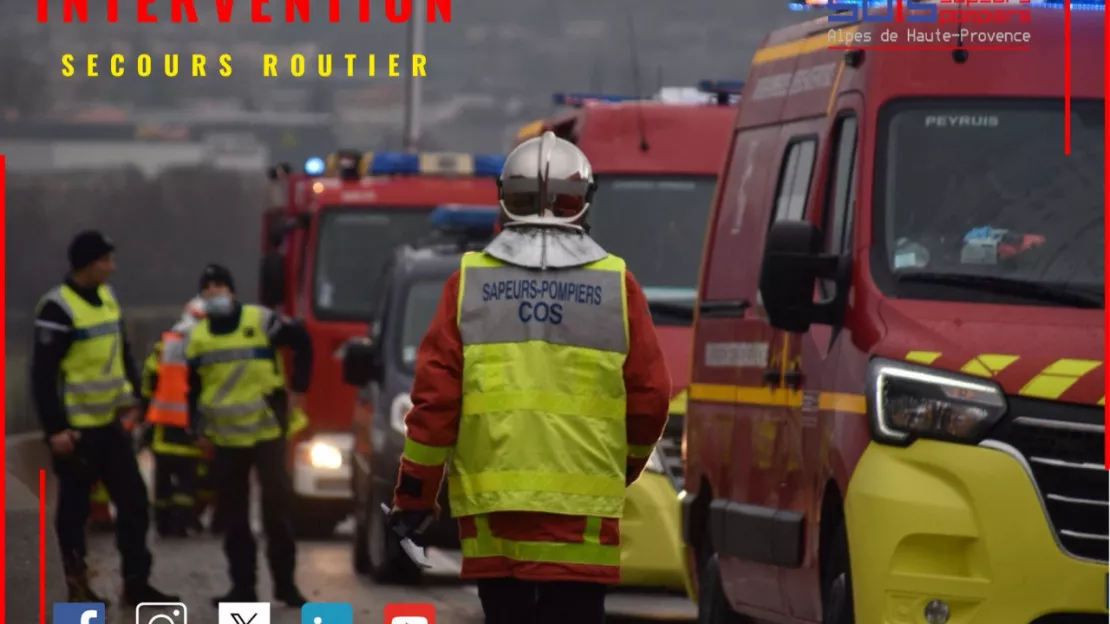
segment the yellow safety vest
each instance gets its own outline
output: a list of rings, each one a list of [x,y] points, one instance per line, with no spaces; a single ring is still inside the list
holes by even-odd
[[[127,379],[124,367],[120,307],[110,287],[102,284],[97,290],[102,303],[99,307],[91,305],[66,284],[49,291],[40,302],[39,308],[47,302],[54,302],[64,309],[73,321],[72,343],[61,363],[63,397],[69,425],[76,429],[106,426],[115,420],[117,408],[134,404],[133,388]]]
[[[216,446],[235,447],[249,447],[259,442],[282,437],[281,427],[267,400],[268,395],[284,384],[276,369],[274,350],[265,331],[265,317],[272,313],[255,305],[243,305],[239,327],[228,335],[213,335],[209,329],[209,319],[203,319],[188,332],[186,356],[200,378],[201,386],[198,408],[204,419],[204,433]]]
[[[458,438],[450,463],[448,488],[451,510],[456,517],[503,511],[523,511],[619,518],[624,508],[627,447],[626,432],[626,392],[622,370],[629,350],[624,261],[615,255],[578,268],[542,272],[508,265],[482,253],[472,252],[462,256],[457,320],[463,345],[462,403]],[[412,458],[428,448],[406,441],[405,455]]]

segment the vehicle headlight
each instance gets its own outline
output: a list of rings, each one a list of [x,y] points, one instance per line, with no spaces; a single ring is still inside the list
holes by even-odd
[[[665,474],[665,467],[659,452],[656,448],[651,454],[645,467],[645,470],[661,474]]]
[[[406,415],[413,405],[410,395],[407,393],[400,393],[394,399],[391,405],[390,416],[390,423],[393,430],[402,435],[407,435],[404,420]]]
[[[876,357],[869,364],[868,408],[873,440],[886,444],[907,445],[920,437],[956,442],[976,443],[1007,410],[1005,395],[997,384],[989,380]]]
[[[309,459],[310,463],[314,468],[329,469],[339,469],[343,463],[343,453],[338,447],[330,443],[317,441],[312,444],[309,454]]]

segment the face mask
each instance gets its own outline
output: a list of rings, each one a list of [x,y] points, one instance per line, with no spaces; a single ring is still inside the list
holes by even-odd
[[[224,294],[215,295],[205,300],[205,312],[210,315],[226,315],[232,310],[233,304],[232,298],[228,295]]]

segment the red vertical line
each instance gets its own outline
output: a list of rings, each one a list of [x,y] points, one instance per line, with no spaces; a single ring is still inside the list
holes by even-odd
[[[1110,160],[1106,160],[1106,152],[1110,150],[1110,137],[1105,126],[1110,123],[1110,110],[1102,106],[1102,144],[1103,150],[1102,173],[1102,213],[1108,212],[1110,205]],[[1110,33],[1110,7],[1102,10],[1102,99],[1110,98],[1110,42],[1107,42],[1107,33]],[[1103,354],[1110,354],[1110,333],[1106,330],[1110,322],[1110,292],[1103,292],[1102,312],[1105,318],[1102,325],[1103,343]],[[1110,470],[1110,407],[1102,405],[1103,418],[1106,423],[1106,439],[1102,446],[1103,461]],[[1106,262],[1110,262],[1110,247],[1106,243],[1110,238],[1110,222],[1103,213],[1102,224],[1102,252],[1106,258]],[[1103,389],[1110,388],[1110,368],[1102,365],[1102,377]]]
[[[1106,130],[1106,124],[1110,124],[1110,109],[1104,108],[1104,213],[1110,205],[1110,160],[1105,160],[1105,153],[1110,151],[1110,135]],[[1110,7],[1103,11],[1104,19],[1104,98],[1110,98],[1110,44],[1106,39],[1106,34],[1110,32]],[[1110,293],[1104,293],[1104,354],[1110,354],[1110,332],[1106,331],[1106,327],[1110,324]],[[1105,434],[1104,451],[1104,464],[1110,470],[1110,410],[1104,405]],[[1104,240],[1110,240],[1110,221],[1104,217]],[[1110,387],[1110,367],[1104,366],[1104,387]],[[1104,249],[1105,262],[1110,262],[1110,247],[1106,246],[1104,241]]]
[[[46,557],[45,553],[46,537],[46,474],[44,469],[40,469],[39,474],[39,594],[39,605],[40,609],[39,620],[40,624],[45,624],[46,604]]]
[[[1064,0],[1064,151],[1065,155],[1070,155],[1071,142],[1070,138],[1071,122],[1071,19],[1071,0]]]
[[[4,173],[5,159],[4,155],[0,153],[0,304],[5,304],[3,283],[4,265],[4,210],[5,204]],[[2,621],[5,613],[5,587],[6,583],[0,582],[0,621]],[[5,518],[0,515],[0,547],[6,547],[5,534]],[[0,557],[0,579],[6,579],[5,561],[6,557]],[[0,463],[6,465],[6,444],[0,444]],[[6,327],[4,322],[6,305],[0,305],[0,327]],[[5,346],[5,329],[0,329],[0,350]],[[5,495],[5,477],[0,477],[0,495]],[[0,376],[4,375],[4,359],[0,357]],[[0,409],[0,423],[4,422],[6,410]],[[5,390],[3,385],[0,385],[0,399],[4,399]]]

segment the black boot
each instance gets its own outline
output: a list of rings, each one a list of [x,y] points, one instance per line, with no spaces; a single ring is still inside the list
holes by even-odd
[[[146,580],[127,580],[124,584],[124,589],[121,599],[124,605],[132,607],[144,602],[165,603],[170,603],[181,602],[180,597],[163,593],[149,584]]]
[[[87,571],[83,570],[71,572],[66,572],[66,579],[68,602],[89,603],[102,603],[106,604],[109,602],[94,592],[89,585]]]
[[[231,590],[226,594],[212,599],[212,605],[217,608],[220,603],[253,602],[258,602],[256,589],[233,586]]]
[[[308,601],[301,593],[295,584],[289,583],[275,586],[274,595],[274,599],[281,602],[290,607],[299,608],[306,604]]]

